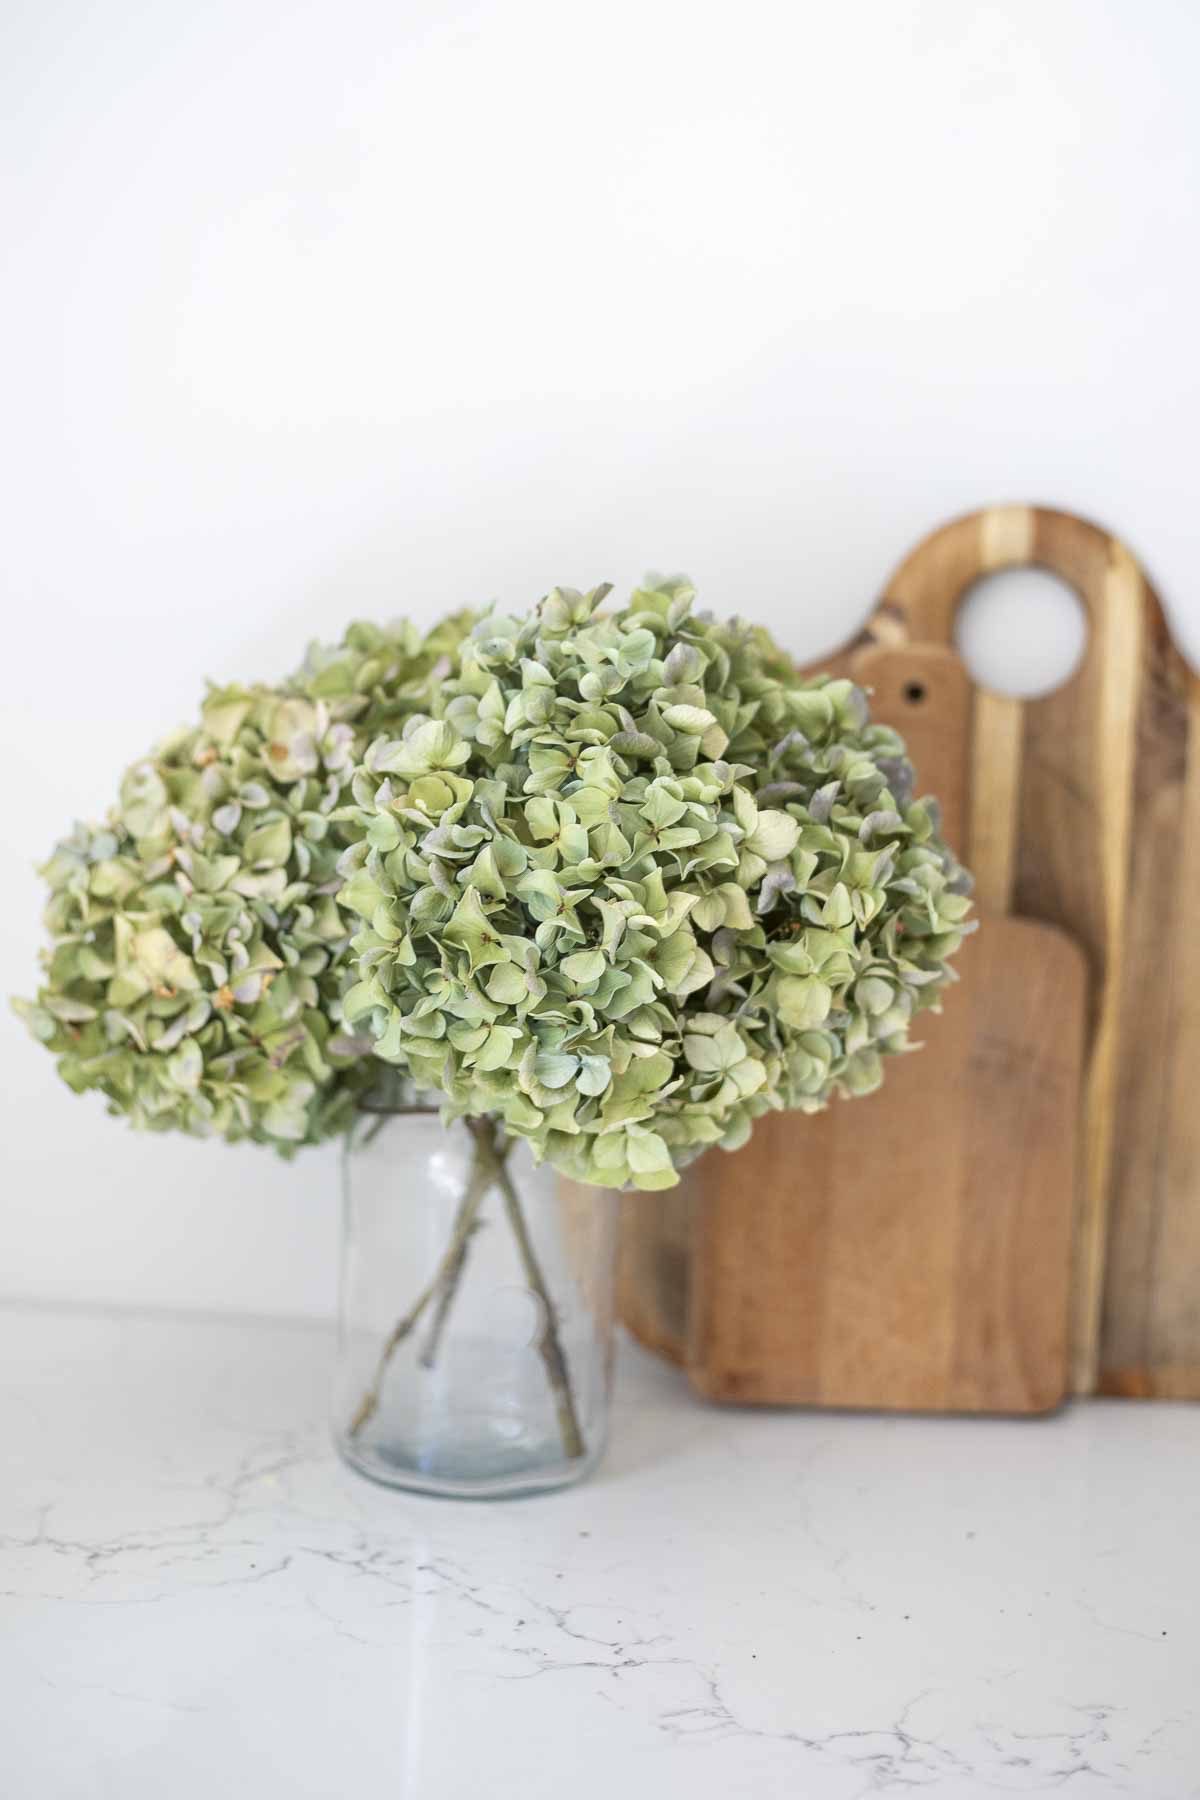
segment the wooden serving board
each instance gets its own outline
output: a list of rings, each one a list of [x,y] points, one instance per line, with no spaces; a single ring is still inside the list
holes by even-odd
[[[1075,1125],[1081,1070],[1085,981],[1083,956],[1065,933],[1023,920],[995,917],[964,951],[962,984],[941,1017],[930,1020],[921,1053],[898,1060],[865,1121],[856,1102],[837,1104],[804,1131],[794,1115],[776,1114],[760,1122],[731,1180],[716,1152],[703,1158],[691,1180],[695,1223],[687,1366],[699,1391],[714,1399],[949,1411],[1038,1412],[1057,1406],[1067,1392],[1070,1247],[1076,1195]]]
[[[922,786],[944,796],[949,834],[975,871],[983,910],[1066,927],[1082,942],[1090,974],[1081,1123],[1083,1166],[1073,1237],[1072,1385],[1079,1391],[1200,1395],[1200,1124],[1188,1090],[1200,1062],[1200,955],[1195,894],[1200,890],[1200,684],[1171,642],[1160,605],[1130,553],[1095,525],[1049,509],[1007,506],[968,516],[934,533],[901,565],[863,634],[827,665],[876,687],[875,710],[909,737]],[[795,1335],[791,1352],[775,1340],[728,1364],[747,1398],[830,1398],[846,1384],[826,1379],[862,1326],[844,1308],[875,1305],[874,1290],[847,1290],[831,1313],[829,1281],[790,1310],[768,1283],[789,1257],[780,1239],[754,1250],[755,1173],[742,1163],[707,1157],[660,1230],[652,1210],[630,1204],[622,1281],[628,1323],[683,1360],[704,1392],[723,1393],[724,1375],[713,1359],[733,1341],[727,1318],[776,1309]],[[1079,669],[1055,694],[1022,702],[969,687],[951,644],[961,598],[981,574],[1026,563],[1049,567],[1076,588],[1088,613],[1089,641]],[[785,1119],[772,1127],[773,1170],[812,1169],[840,1190],[844,1168],[865,1184],[862,1144],[881,1147],[899,1125],[910,1067],[959,1103],[952,1070],[977,1064],[975,1049],[938,1050],[935,1033],[1008,1031],[1005,995],[983,1000],[1003,934],[986,923],[974,967],[970,945],[961,959],[977,995],[954,994],[923,1055],[891,1071],[881,1096],[841,1106],[819,1120]],[[969,1317],[972,1297],[962,1286],[980,1219],[995,1219],[994,1178],[1006,1187],[1018,1264],[1040,1268],[1039,1254],[1019,1231],[1011,1166],[980,1156],[972,1173],[978,1212],[950,1207],[929,1239],[926,1269],[941,1269],[938,1307],[905,1305],[892,1332],[893,1380],[884,1365],[859,1381],[863,1405],[960,1404],[961,1376],[946,1374],[947,1318]],[[1023,1383],[1029,1405],[1052,1390],[1040,1376],[1017,1377],[1002,1323],[989,1328],[991,1368],[975,1367],[979,1404],[1004,1406]],[[790,1267],[808,1254],[820,1269],[837,1268],[799,1200],[779,1220],[792,1219]],[[947,1170],[963,1121],[944,1115],[927,1156]],[[947,1400],[913,1401],[916,1366],[942,1368]],[[729,1248],[733,1201],[740,1201],[749,1253],[739,1261]],[[656,1282],[671,1267],[670,1305],[654,1303]],[[1032,993],[1040,984],[1021,961],[1020,991]],[[901,1324],[914,1340],[905,1356],[894,1341]],[[957,1232],[960,1253],[949,1259],[946,1234]],[[1041,1027],[1030,1008],[1031,1054]],[[681,1276],[686,1242],[692,1293]],[[938,1163],[937,1134],[944,1135],[948,1155]]]
[[[883,1089],[866,1102],[837,1102],[816,1119],[788,1113],[760,1122],[749,1146],[735,1158],[710,1153],[691,1176],[693,1255],[686,1360],[694,1385],[713,1399],[947,1411],[1042,1412],[1060,1403],[1067,1391],[1070,1255],[1077,1206],[1076,1147],[1085,1011],[1085,966],[1077,946],[1060,930],[995,913],[964,948],[944,1012],[921,1019],[922,1051],[891,1063]],[[975,695],[959,658],[948,648],[879,644],[872,639],[846,659],[856,678],[872,688],[874,715],[902,727],[919,770],[937,764],[947,841],[962,843],[971,802]],[[998,812],[1014,799],[996,791],[989,823],[1003,834]]]

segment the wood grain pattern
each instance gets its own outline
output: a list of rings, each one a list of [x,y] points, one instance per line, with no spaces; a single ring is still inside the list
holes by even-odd
[[[1074,586],[1088,615],[1088,641],[1079,670],[1054,693],[1020,703],[1019,804],[1010,892],[1014,912],[1069,928],[1086,950],[1092,979],[1084,1115],[1085,1177],[1075,1250],[1074,1385],[1077,1391],[1200,1394],[1200,1137],[1186,1092],[1200,1063],[1200,990],[1194,945],[1200,792],[1197,752],[1200,684],[1173,643],[1159,600],[1127,548],[1096,525],[1052,509],[1005,506],[956,520],[919,545],[891,579],[867,640],[951,643],[959,603],[975,579],[993,569],[1024,564],[1046,567]],[[997,872],[993,848],[971,831],[965,857],[980,864],[985,894],[994,905]],[[976,771],[994,779],[994,763],[980,743]],[[986,816],[990,804],[976,787],[974,819]]]
[[[1200,682],[1169,646],[1150,641],[1151,690],[1139,715],[1126,936],[1114,1088],[1114,1134],[1109,1186],[1108,1252],[1099,1356],[1099,1388],[1106,1393],[1200,1399],[1200,1114],[1195,1091],[1200,1068]]]
[[[622,1323],[644,1346],[682,1365],[686,1356],[692,1229],[691,1201],[687,1186],[652,1194],[634,1193],[622,1195],[620,1248],[618,1262],[618,1310]]]
[[[996,918],[964,949],[961,986],[942,1015],[929,1020],[921,1053],[897,1060],[882,1091],[868,1102],[838,1102],[816,1121],[773,1114],[734,1160],[711,1151],[689,1176],[696,1211],[688,1369],[700,1392],[720,1400],[949,1411],[1037,1412],[1056,1406],[1066,1394],[1069,1273],[1085,978],[1082,954],[1064,934],[1023,920]]]

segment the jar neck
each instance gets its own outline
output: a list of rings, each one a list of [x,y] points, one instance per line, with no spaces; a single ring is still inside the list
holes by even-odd
[[[381,1064],[377,1069],[371,1083],[356,1099],[357,1112],[375,1115],[437,1115],[440,1106],[434,1096],[415,1087],[411,1080],[402,1070]]]

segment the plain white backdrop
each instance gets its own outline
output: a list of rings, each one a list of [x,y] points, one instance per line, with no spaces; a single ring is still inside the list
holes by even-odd
[[[32,991],[42,890],[31,868],[73,818],[103,811],[124,765],[195,706],[205,676],[274,676],[354,616],[433,615],[492,597],[522,605],[555,583],[633,582],[647,567],[689,570],[714,608],[758,615],[805,657],[833,647],[863,619],[891,566],[945,516],[995,500],[1032,499],[1087,513],[1124,536],[1148,565],[1186,647],[1200,655],[1196,596],[1200,133],[1195,102],[1200,13],[1184,0],[769,2],[359,0],[152,5],[149,0],[10,0],[0,24],[0,176],[6,271],[0,296],[5,654],[2,991]],[[289,1313],[327,1313],[334,1302],[336,1156],[327,1149],[285,1166],[268,1152],[139,1137],[58,1085],[51,1062],[8,1016],[0,1026],[3,1084],[0,1292]],[[994,681],[1045,682],[1069,649],[1073,619],[1037,589],[974,616],[966,650]]]

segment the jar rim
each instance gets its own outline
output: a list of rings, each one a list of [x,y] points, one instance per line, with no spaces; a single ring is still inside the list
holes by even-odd
[[[393,1100],[387,1096],[367,1092],[356,1099],[356,1112],[379,1116],[438,1116],[441,1107],[436,1103],[423,1103],[419,1096]]]

